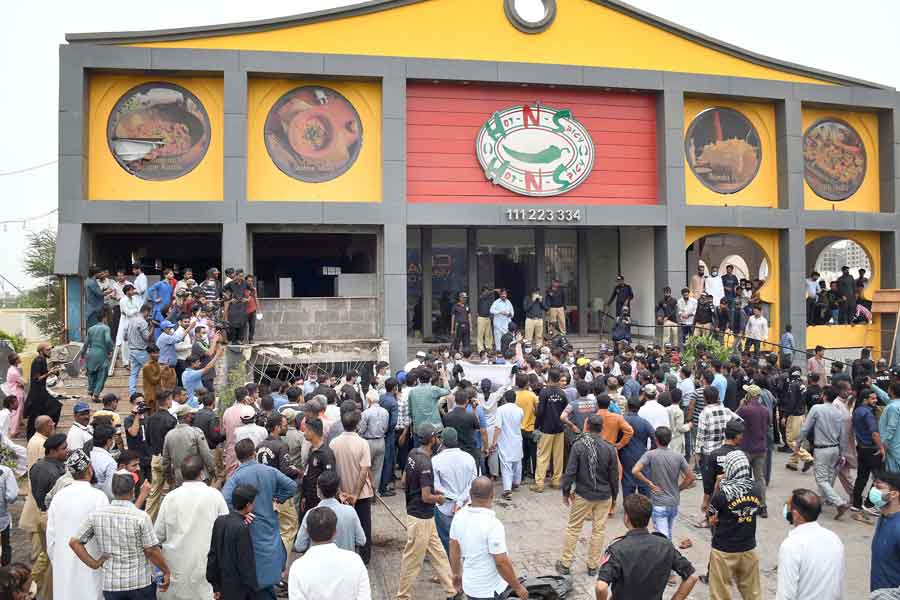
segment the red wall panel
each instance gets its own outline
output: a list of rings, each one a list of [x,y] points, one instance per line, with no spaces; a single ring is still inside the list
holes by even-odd
[[[617,204],[658,204],[655,97],[645,94],[550,88],[543,86],[513,87],[411,82],[407,90],[407,196],[410,203],[472,203],[476,204],[549,203],[606,205]],[[489,182],[485,177],[476,157],[475,140],[479,130],[494,112],[513,106],[536,102],[558,109],[568,108],[590,133],[595,146],[595,162],[591,174],[579,187],[558,196],[538,198],[519,195]]]

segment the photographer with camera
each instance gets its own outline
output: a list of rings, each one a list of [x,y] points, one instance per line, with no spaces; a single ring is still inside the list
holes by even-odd
[[[145,420],[148,413],[148,407],[141,393],[135,393],[129,398],[132,405],[131,414],[124,419],[125,436],[128,449],[135,451],[138,455],[140,463],[140,468],[143,479],[149,481],[151,477],[151,451],[146,439],[146,431]]]
[[[543,346],[544,332],[544,321],[546,313],[549,308],[544,299],[539,288],[535,288],[527,299],[526,297],[523,308],[525,312],[525,330],[524,341],[537,348]]]

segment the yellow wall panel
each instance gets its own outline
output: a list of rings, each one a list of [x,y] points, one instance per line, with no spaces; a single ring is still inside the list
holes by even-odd
[[[99,73],[91,75],[89,82],[88,128],[88,199],[95,200],[213,201],[223,201],[223,79],[210,77],[167,77],[156,75],[133,75]],[[177,84],[195,95],[205,108],[210,124],[210,142],[205,156],[193,170],[178,178],[160,181],[145,180],[131,174],[118,164],[108,145],[107,130],[109,116],[119,99],[132,88],[148,82],[165,82]]]
[[[769,265],[769,277],[760,290],[760,296],[762,300],[770,305],[769,328],[768,342],[777,343],[780,337],[780,291],[779,286],[780,276],[779,231],[764,229],[727,228],[715,227],[687,227],[685,231],[685,247],[706,236],[716,234],[727,234],[739,236],[749,239],[758,245],[766,257]]]
[[[347,54],[563,64],[671,71],[813,83],[826,82],[765,67],[701,45],[588,0],[559,0],[556,20],[545,32],[535,35],[522,33],[513,27],[505,17],[502,0],[433,0],[369,14],[260,32],[138,44],[142,46]]]
[[[248,82],[248,153],[247,196],[249,201],[319,201],[342,202],[380,202],[382,198],[382,119],[381,82],[325,80],[291,80],[254,78]],[[318,85],[330,88],[340,93],[355,107],[362,124],[362,144],[358,157],[349,170],[332,180],[318,183],[301,181],[283,173],[272,160],[266,148],[264,133],[265,123],[270,110],[284,94],[298,87]]]
[[[756,175],[748,185],[736,193],[728,194],[720,194],[706,187],[691,170],[686,157],[684,161],[686,203],[692,205],[778,207],[776,135],[774,104],[768,103],[755,103],[699,98],[685,98],[684,121],[684,135],[685,137],[691,124],[698,115],[709,108],[721,107],[736,110],[746,117],[756,129],[761,144],[761,160]],[[684,136],[682,142],[683,154]]]
[[[880,192],[878,119],[876,113],[855,112],[804,107],[802,114],[803,132],[820,119],[835,118],[845,122],[855,129],[865,146],[866,158],[866,172],[863,182],[855,193],[845,200],[836,202],[829,201],[817,195],[804,179],[804,207],[808,210],[846,211],[861,212],[880,212]]]
[[[876,358],[881,354],[880,315],[874,314],[872,323],[867,325],[828,325],[807,327],[807,336],[806,343],[807,349],[814,349],[818,344],[828,348],[840,348],[871,347]],[[881,259],[880,236],[879,232],[851,231],[807,230],[805,234],[805,241],[807,245],[820,238],[849,239],[862,246],[868,255],[872,271],[869,275],[869,282],[864,291],[865,297],[871,301],[875,292],[881,289],[882,264]]]

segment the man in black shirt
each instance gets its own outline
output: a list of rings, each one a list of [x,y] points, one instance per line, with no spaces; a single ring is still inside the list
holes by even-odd
[[[540,289],[536,288],[525,299],[523,305],[525,316],[525,334],[524,341],[530,344],[535,348],[539,348],[543,345],[544,323],[545,315],[548,307],[544,299],[541,294]]]
[[[888,368],[887,360],[882,358],[877,361],[876,370],[874,378],[875,384],[888,394],[891,382],[891,374]]]
[[[753,479],[749,461],[743,451],[736,450],[726,455],[722,461],[723,476],[709,503],[714,514],[710,516],[710,523],[713,529],[709,569],[709,585],[711,598],[730,598],[732,583],[736,585],[743,600],[762,598],[761,592],[758,557],[755,551],[756,544],[755,537],[758,511],[762,505],[762,482]]]
[[[625,281],[625,277],[621,274],[616,275],[616,284],[606,305],[610,305],[615,302],[615,317],[621,316],[622,308],[626,306],[630,308],[630,304],[634,297],[633,289]]]
[[[670,600],[685,600],[698,580],[694,567],[673,545],[665,536],[659,533],[649,533],[647,528],[652,512],[652,506],[649,499],[639,494],[632,494],[624,500],[624,521],[628,532],[615,540],[607,547],[598,576],[596,587],[596,600],[608,600],[610,586],[614,589],[614,600],[661,600],[672,570],[683,579],[680,585]]]
[[[587,418],[587,432],[579,435],[574,441],[562,485],[563,503],[570,507],[570,512],[563,551],[554,568],[562,575],[569,575],[575,549],[584,522],[589,516],[592,521],[592,531],[587,559],[588,575],[595,576],[600,565],[606,525],[613,499],[618,495],[619,463],[615,448],[601,437],[605,417],[595,414]]]
[[[492,325],[490,309],[493,303],[498,296],[498,291],[487,286],[482,286],[480,294],[478,298],[477,311],[477,321],[476,346],[479,353],[486,349],[490,349],[494,347],[492,332]]]
[[[806,463],[812,464],[812,458],[806,450],[800,446],[801,441],[799,437],[807,409],[805,399],[805,393],[807,389],[800,380],[801,372],[799,368],[793,368],[790,373],[787,393],[783,396],[779,405],[779,410],[785,433],[785,442],[791,449],[791,454],[785,467],[790,470],[798,470],[798,463],[802,460],[806,469]],[[795,445],[800,449],[797,453],[792,452]]]
[[[813,372],[808,374],[808,383],[805,390],[803,398],[807,413],[814,405],[822,403],[822,395],[823,389],[820,384],[821,378],[821,374]]]
[[[147,407],[142,394],[136,393],[131,395],[132,414],[125,418],[124,422],[125,434],[128,449],[133,450],[138,454],[142,477],[146,480],[150,480],[151,451],[147,442],[146,425],[145,420],[147,412]]]
[[[458,351],[470,345],[470,310],[467,303],[468,297],[467,293],[461,292],[458,297],[458,300],[451,309],[451,323],[450,332],[452,340],[451,347],[454,351]]]
[[[529,489],[536,492],[544,492],[544,482],[551,459],[553,464],[553,476],[551,482],[551,488],[560,489],[564,458],[564,434],[565,428],[561,420],[562,413],[568,404],[568,399],[564,391],[560,386],[561,374],[559,368],[551,368],[548,373],[548,385],[541,390],[536,415],[535,428],[543,432],[538,443],[535,482]]]
[[[863,348],[859,359],[854,360],[851,366],[851,377],[854,382],[866,377],[875,377],[875,365],[871,358],[871,350],[868,348]]]
[[[45,503],[46,497],[57,481],[66,471],[64,462],[67,455],[66,434],[53,434],[44,441],[45,456],[34,464],[29,471],[29,476],[32,495],[40,512],[35,521],[35,528],[32,532],[32,555],[36,557],[33,563],[32,575],[42,598],[52,598],[52,568],[49,560],[46,543],[47,513],[48,508]]]
[[[319,476],[326,471],[336,471],[334,454],[324,442],[323,422],[318,418],[311,418],[307,417],[303,426],[304,439],[311,445],[301,485],[300,519],[304,513],[318,505],[319,501],[317,484]]]
[[[177,426],[177,419],[169,411],[171,403],[171,391],[163,390],[157,395],[157,411],[145,420],[146,441],[150,448],[151,458],[151,490],[146,503],[146,511],[155,521],[163,496],[162,491],[165,484],[165,475],[162,463],[163,444],[167,433]]]
[[[663,297],[657,305],[656,310],[657,323],[663,327],[662,336],[663,343],[668,343],[674,346],[678,344],[678,332],[677,301],[672,295],[671,288],[667,286],[663,288]]]
[[[400,580],[396,600],[410,600],[412,585],[419,575],[426,552],[429,554],[431,567],[435,570],[447,597],[456,597],[457,591],[454,586],[448,557],[438,535],[434,518],[435,506],[444,502],[444,494],[434,491],[434,477],[431,462],[431,457],[437,442],[437,430],[431,423],[423,423],[417,430],[416,435],[419,445],[409,453],[405,470],[405,481],[407,538],[400,569]]]
[[[555,278],[551,283],[551,288],[545,293],[545,301],[548,312],[548,322],[556,326],[562,335],[566,335],[566,318],[565,314],[566,302],[565,290],[561,286],[561,282]]]
[[[469,401],[469,393],[464,390],[457,390],[454,395],[455,408],[442,417],[443,426],[455,429],[458,435],[460,449],[472,455],[476,465],[481,464],[481,457],[476,447],[475,435],[480,435],[480,423],[475,413],[466,411],[466,407]]]
[[[345,374],[345,382],[340,389],[340,398],[341,402],[345,402],[351,400],[356,403],[358,410],[364,410],[362,395],[360,393],[357,381],[359,376],[357,371],[351,370]]]

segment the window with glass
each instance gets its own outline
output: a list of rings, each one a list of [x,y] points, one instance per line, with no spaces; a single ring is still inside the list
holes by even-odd
[[[443,335],[449,335],[450,327],[450,311],[460,292],[468,291],[467,242],[466,229],[432,229],[432,313],[433,333]]]
[[[484,286],[499,289],[507,289],[509,299],[515,310],[514,320],[520,324],[524,324],[524,299],[536,286],[536,272],[534,231],[530,229],[479,229],[476,235],[478,278],[479,289]]]
[[[567,305],[572,307],[578,304],[577,273],[578,238],[576,229],[548,229],[545,233],[545,280],[548,287],[554,279],[560,281],[561,287],[565,289]]]

